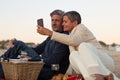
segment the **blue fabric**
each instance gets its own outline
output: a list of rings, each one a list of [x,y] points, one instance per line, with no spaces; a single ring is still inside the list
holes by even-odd
[[[28,53],[27,55],[31,57],[33,58],[31,59],[36,59],[40,60],[41,59],[39,55],[37,55],[39,54],[35,52],[31,47],[27,46],[24,42],[20,41],[15,41],[14,43],[14,47],[13,48],[9,48],[4,54],[3,56],[6,60],[7,58],[16,59],[19,54],[20,56],[21,51],[24,51]]]

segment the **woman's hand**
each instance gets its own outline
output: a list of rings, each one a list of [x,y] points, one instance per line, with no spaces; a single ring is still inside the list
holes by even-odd
[[[53,31],[52,33],[52,31],[48,29],[38,25],[37,28],[38,26],[37,31],[38,33],[43,35],[52,36]]]

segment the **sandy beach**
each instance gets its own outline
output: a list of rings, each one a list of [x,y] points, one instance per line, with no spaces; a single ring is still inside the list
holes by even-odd
[[[116,75],[117,76],[120,78],[120,52],[113,51],[109,51],[109,54],[113,59],[115,63],[115,71],[114,72]],[[0,50],[0,55],[4,53],[6,50]]]
[[[110,51],[109,55],[110,53],[110,55],[113,59],[115,63],[115,71],[114,72],[116,75],[117,76],[120,78],[120,52]]]
[[[7,50],[4,49],[0,49],[0,55],[1,55]]]

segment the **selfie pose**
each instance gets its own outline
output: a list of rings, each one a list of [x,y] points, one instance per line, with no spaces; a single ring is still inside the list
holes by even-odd
[[[96,39],[95,37],[92,33],[85,25],[81,24],[81,17],[79,13],[75,11],[68,11],[70,12],[66,12],[63,16],[63,25],[64,31],[68,31],[69,33],[69,35],[63,34],[53,31],[49,30],[50,29],[43,28],[39,26],[40,27],[38,31],[41,34],[50,36],[52,40],[54,40],[63,43],[67,45],[69,45],[70,53],[70,58],[69,56],[70,62],[72,69],[74,69],[77,74],[82,74],[85,80],[119,80],[113,72],[114,70],[114,63],[113,59],[109,56],[106,50],[104,49],[103,48]]]

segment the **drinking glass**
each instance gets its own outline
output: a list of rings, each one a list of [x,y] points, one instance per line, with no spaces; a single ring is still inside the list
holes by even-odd
[[[59,67],[60,69],[59,64],[52,64],[51,67],[52,71],[57,75],[59,72]]]

